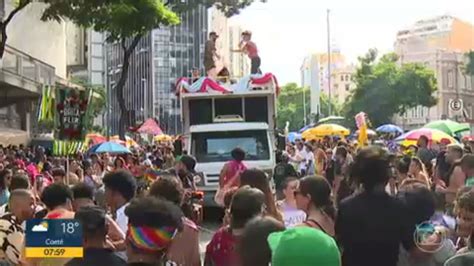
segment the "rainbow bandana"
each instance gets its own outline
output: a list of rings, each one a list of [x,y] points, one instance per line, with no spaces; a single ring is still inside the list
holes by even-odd
[[[158,228],[151,227],[145,226],[134,226],[129,224],[128,229],[127,238],[131,245],[137,249],[148,252],[153,252],[160,251],[168,247],[172,240],[175,236],[178,230],[174,227],[169,226]]]

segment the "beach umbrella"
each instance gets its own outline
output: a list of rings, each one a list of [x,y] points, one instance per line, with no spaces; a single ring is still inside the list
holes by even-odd
[[[297,140],[301,140],[302,136],[301,138],[301,134],[294,132],[290,132],[287,137],[288,141],[293,143],[294,142]]]
[[[109,142],[106,142],[95,145],[89,149],[88,153],[110,153],[117,154],[132,153],[129,149],[122,145],[118,143],[111,141],[107,141]]]
[[[376,131],[382,133],[398,133],[402,134],[403,133],[403,129],[398,126],[391,124],[386,124],[377,128]]]
[[[98,133],[90,133],[85,136],[86,141],[84,142],[88,143],[92,143],[94,145],[108,141],[106,140],[108,139],[104,136]]]
[[[329,117],[321,118],[318,122],[318,124],[322,124],[333,123],[342,122],[346,119],[344,117],[338,116],[327,116]]]
[[[138,143],[135,140],[128,136],[125,136],[126,141],[121,140],[119,136],[117,135],[110,137],[110,141],[114,142],[127,147],[128,148],[135,147],[139,147]]]
[[[139,133],[147,134],[152,135],[160,135],[164,133],[158,124],[155,119],[151,118],[149,119],[148,119],[139,126],[135,131]]]
[[[303,132],[302,137],[302,138],[306,140],[310,140],[319,138],[327,136],[346,136],[350,134],[350,130],[342,126],[335,124],[323,124],[307,130]]]
[[[162,135],[158,135],[154,137],[154,140],[157,141],[161,142],[162,141],[172,141],[173,139],[173,137],[165,134],[160,134]]]
[[[469,124],[465,123],[460,123],[450,120],[437,120],[439,121],[434,121],[427,124],[423,127],[426,128],[437,129],[446,133],[452,136],[456,135],[458,133],[471,130]]]
[[[406,144],[410,142],[416,145],[416,141],[422,136],[426,136],[430,142],[439,142],[444,139],[448,140],[451,143],[457,143],[457,141],[451,136],[442,131],[436,129],[426,128],[422,128],[420,129],[416,129],[403,134],[395,139],[395,141],[399,142],[403,142]]]
[[[376,136],[377,134],[374,130],[368,129],[367,130],[367,135],[370,136]],[[358,129],[355,133],[355,136],[358,136],[359,135],[359,131]]]

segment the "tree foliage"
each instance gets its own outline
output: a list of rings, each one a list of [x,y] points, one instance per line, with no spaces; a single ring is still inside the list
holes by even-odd
[[[221,11],[228,17],[230,17],[239,14],[241,10],[249,6],[253,3],[257,1],[264,3],[268,0],[194,0],[190,1],[174,0],[168,0],[167,5],[172,8],[172,10],[178,13],[184,12],[199,5],[203,5],[207,7],[215,6]]]
[[[373,124],[375,126],[390,122],[392,118],[395,114],[402,114],[411,108],[418,106],[430,107],[436,105],[437,99],[432,95],[437,89],[436,79],[434,73],[423,65],[414,63],[399,65],[397,55],[392,53],[384,55],[377,61],[378,51],[372,48],[365,56],[359,58],[359,66],[356,72],[355,78],[356,88],[352,93],[344,108],[344,112],[347,117],[353,117],[358,113],[362,111],[366,113]]]
[[[467,62],[465,69],[466,74],[468,74],[474,76],[474,51],[471,51],[467,53],[466,52]]]
[[[289,83],[282,87],[282,89],[278,99],[278,106],[277,127],[284,128],[287,121],[290,123],[290,130],[296,131],[305,126],[304,121],[304,113],[303,94],[305,99],[307,119],[306,120],[307,124],[314,120],[311,116],[311,93],[309,88],[304,88],[300,87],[295,83]],[[327,95],[321,94],[320,98],[321,110],[320,117],[327,116],[329,111],[329,104],[332,106],[333,114],[338,115],[339,113],[339,107],[332,101],[330,103]]]

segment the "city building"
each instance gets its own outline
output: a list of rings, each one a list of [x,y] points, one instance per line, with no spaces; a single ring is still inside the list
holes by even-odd
[[[322,93],[329,94],[329,88],[328,53],[317,53],[309,56],[304,59],[301,69],[301,86],[310,88],[311,96],[311,115],[320,114],[320,94]],[[334,49],[330,55],[331,65],[331,72],[334,73],[346,67],[345,57],[338,50]],[[333,94],[334,84],[333,79],[331,79],[331,98]],[[334,77],[334,74],[330,75]]]
[[[67,57],[67,70],[68,76],[79,79],[85,83],[94,86],[106,86],[105,61],[105,54],[106,34],[97,32],[92,29],[85,29],[76,25],[69,21],[66,25],[66,31],[67,37],[66,41]]]
[[[404,115],[394,117],[396,121],[408,129],[414,128],[422,126],[428,122],[445,118],[461,121],[470,121],[473,117],[472,109],[474,104],[474,77],[465,74],[463,70],[466,60],[464,53],[474,48],[474,26],[451,16],[441,16],[430,19],[420,20],[408,29],[398,32],[395,44],[395,51],[400,57],[400,63],[420,63],[425,65],[433,71],[436,77],[438,85],[438,89],[435,94],[438,99],[437,105],[431,108],[421,107],[421,106],[408,110]],[[455,112],[449,106],[450,101],[462,101],[462,108],[460,112]]]
[[[30,137],[30,133],[36,130],[36,120],[38,101],[42,91],[42,85],[53,85],[59,82],[65,82],[67,77],[66,70],[66,44],[65,23],[53,21],[44,23],[40,18],[45,5],[35,2],[30,4],[14,16],[7,29],[8,39],[5,53],[0,62],[0,128],[16,129],[26,132],[26,138]],[[10,13],[16,1],[0,1],[0,14],[6,16]]]
[[[346,102],[352,91],[355,87],[353,75],[355,75],[356,69],[355,65],[350,65],[335,69],[331,74],[332,76],[332,99],[340,105],[344,104]]]
[[[474,77],[465,74],[464,69],[466,58],[463,53],[453,52],[439,50],[435,52],[408,54],[404,54],[404,63],[418,63],[422,62],[429,68],[433,70],[437,80],[438,90],[434,93],[438,100],[438,104],[430,108],[419,106],[409,110],[404,114],[395,118],[397,124],[401,125],[406,129],[411,129],[418,128],[431,121],[448,118],[462,122],[470,122],[474,117],[473,109],[474,103]],[[450,101],[462,99],[462,108],[458,113],[450,108]]]
[[[415,24],[397,33],[395,45],[395,52],[400,55],[424,52],[434,52],[439,49],[457,52],[465,52],[474,49],[474,26],[471,24],[454,17],[445,15],[422,20],[415,22]]]
[[[154,106],[155,116],[159,121],[164,131],[170,134],[179,134],[182,130],[180,112],[180,102],[178,97],[176,97],[175,88],[176,80],[180,77],[190,77],[193,68],[197,68],[201,70],[201,74],[204,74],[203,61],[204,47],[208,37],[208,9],[204,6],[199,6],[192,10],[182,15],[180,24],[172,27],[162,28],[154,30],[152,34],[153,53],[153,80]]]
[[[125,98],[130,111],[129,118],[129,125],[134,125],[151,117],[156,118],[165,132],[169,134],[177,134],[181,131],[180,105],[175,93],[175,82],[180,77],[190,77],[193,68],[198,68],[204,73],[202,61],[204,48],[208,33],[208,9],[204,6],[200,6],[182,15],[180,25],[155,29],[142,38],[131,59],[131,64],[129,70],[129,75],[125,89]],[[112,105],[109,119],[111,127],[111,134],[117,134],[120,115],[114,89],[119,79],[122,65],[123,51],[118,43],[106,44],[107,77],[108,75],[107,86]]]
[[[126,126],[135,126],[153,116],[153,80],[152,57],[152,34],[150,33],[142,37],[130,59],[130,64],[128,74],[128,78],[123,89],[125,102],[127,108],[129,112],[128,114],[121,114],[117,98],[117,92],[116,87],[122,74],[123,56],[123,50],[120,42],[110,43],[106,44],[107,86],[107,95],[109,104],[107,124],[108,133],[112,135],[118,134],[119,130],[120,116],[126,115]]]
[[[106,85],[105,54],[106,34],[97,32],[90,28],[86,29],[78,26],[71,22],[67,22],[66,27],[67,71],[69,79],[88,85],[95,87],[101,87],[105,89]],[[96,117],[94,121],[94,125],[105,127],[106,121],[105,111],[101,116]]]

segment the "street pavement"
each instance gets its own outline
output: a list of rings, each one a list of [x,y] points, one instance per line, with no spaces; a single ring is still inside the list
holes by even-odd
[[[212,238],[213,234],[221,227],[222,221],[223,210],[218,208],[204,208],[204,220],[200,227],[200,252],[202,260],[204,261],[204,257],[207,244],[209,243]]]
[[[207,244],[210,242],[215,231],[217,231],[220,225],[220,223],[216,221],[206,221],[201,225],[200,232],[200,244],[199,242],[200,249],[200,253],[203,260],[204,260],[204,256]]]

